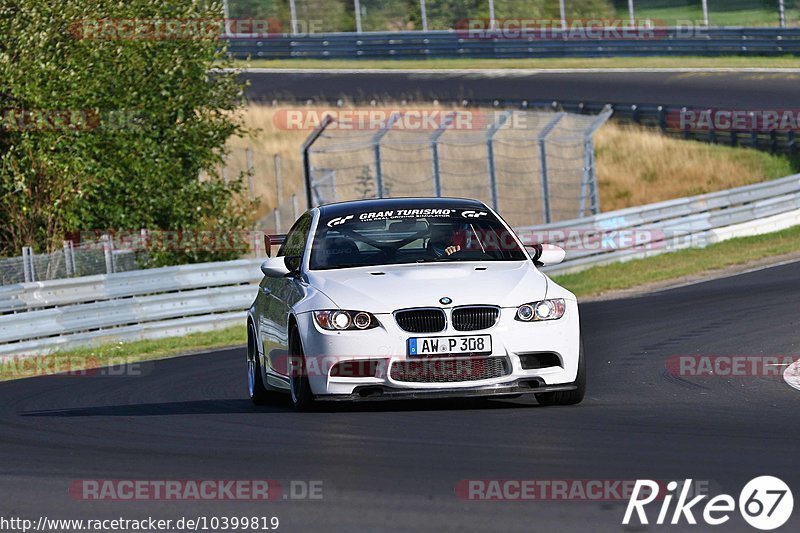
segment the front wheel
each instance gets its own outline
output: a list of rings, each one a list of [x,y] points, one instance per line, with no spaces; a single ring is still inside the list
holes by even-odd
[[[583,350],[583,346],[581,342],[579,353],[578,370],[576,380],[573,384],[578,388],[567,391],[560,391],[536,394],[536,398],[539,404],[544,406],[561,405],[574,405],[580,403],[584,398],[586,390],[586,365]]]
[[[295,409],[299,411],[305,411],[312,410],[315,405],[315,398],[311,390],[306,363],[300,338],[299,333],[296,329],[292,331],[290,339],[290,386],[292,403]]]

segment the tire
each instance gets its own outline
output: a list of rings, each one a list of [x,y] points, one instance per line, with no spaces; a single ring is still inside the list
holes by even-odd
[[[316,407],[315,398],[311,389],[306,367],[305,358],[299,333],[297,329],[293,329],[290,335],[290,388],[292,405],[298,411],[308,411],[312,410]]]
[[[573,384],[578,388],[572,390],[535,394],[538,403],[543,406],[564,405],[575,405],[581,403],[584,398],[586,390],[586,365],[583,350],[583,346],[581,342],[579,354],[578,369],[576,380]]]
[[[271,397],[271,393],[266,387],[263,381],[257,346],[254,332],[252,326],[248,325],[247,373],[248,375],[248,390],[251,401],[256,405],[264,405],[270,403]]]

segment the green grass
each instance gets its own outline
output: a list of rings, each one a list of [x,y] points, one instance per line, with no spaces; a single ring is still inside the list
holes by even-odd
[[[691,249],[674,252],[643,259],[597,267],[578,273],[553,276],[554,280],[575,293],[578,297],[593,296],[613,291],[632,288],[655,282],[672,280],[692,275],[697,275],[732,266],[745,264],[763,258],[782,255],[800,251],[800,225],[778,232],[757,236],[732,239],[700,249]]]
[[[733,239],[701,249],[685,250],[644,259],[593,268],[579,273],[554,276],[554,280],[568,288],[580,297],[592,296],[617,290],[628,289],[647,284],[701,274],[732,266],[745,264],[762,258],[800,252],[800,225],[780,232],[758,236]],[[73,372],[106,366],[161,359],[194,352],[246,344],[246,332],[243,324],[229,329],[192,334],[182,337],[111,344],[62,352],[28,359],[13,359],[0,363],[0,381],[10,380],[69,371]]]
[[[568,69],[583,68],[604,69],[627,68],[800,68],[800,60],[794,56],[771,57],[743,57],[739,56],[719,57],[690,57],[641,57],[585,58],[468,59],[386,60],[322,60],[310,59],[272,60],[256,59],[249,61],[240,61],[241,66],[283,69],[305,68],[310,69],[490,69]]]
[[[727,9],[720,9],[719,4],[715,6],[709,2],[709,24],[713,26],[779,26],[779,16],[776,1],[774,8],[763,8],[753,7],[753,2],[741,9],[731,6]],[[641,7],[642,2],[636,2],[635,18],[638,20],[651,19],[670,26],[674,25],[681,21],[684,26],[688,21],[703,22],[703,14],[700,0],[697,0],[694,5],[687,5],[671,7],[655,8]],[[787,25],[798,21],[798,10],[786,8]],[[627,8],[617,10],[617,17],[621,20],[627,20],[629,16]]]
[[[4,362],[0,360],[0,381],[66,372],[78,372],[108,366],[166,358],[187,353],[247,344],[246,329],[243,321],[242,325],[214,331],[195,333],[182,337],[136,341],[128,343],[116,343],[65,351],[45,356],[38,356],[28,359],[12,358]]]

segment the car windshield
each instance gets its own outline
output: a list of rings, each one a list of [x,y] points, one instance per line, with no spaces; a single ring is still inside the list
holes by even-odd
[[[321,218],[311,248],[310,269],[317,270],[396,264],[459,261],[519,261],[528,259],[511,232],[489,210],[473,209],[393,209],[384,211],[357,212]]]

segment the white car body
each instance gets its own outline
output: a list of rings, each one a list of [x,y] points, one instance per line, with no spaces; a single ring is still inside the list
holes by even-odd
[[[485,396],[504,396],[534,393],[552,403],[578,403],[582,398],[586,379],[582,364],[578,304],[574,295],[551,280],[537,268],[534,259],[544,260],[540,253],[533,259],[510,227],[486,205],[474,200],[423,198],[375,200],[334,204],[312,209],[294,225],[293,231],[310,224],[298,268],[291,275],[284,257],[269,258],[262,267],[266,275],[248,315],[248,360],[250,395],[258,401],[259,390],[291,392],[305,384],[293,376],[299,367],[295,354],[302,352],[302,369],[314,400],[343,400]],[[524,254],[520,260],[469,260],[434,262],[356,266],[324,270],[311,268],[311,251],[322,219],[334,228],[342,213],[389,213],[407,205],[442,207],[455,214],[479,212],[496,217]],[[369,313],[378,322],[367,329],[330,330],[322,327],[314,312],[342,310]],[[518,310],[523,304],[563,299],[563,316],[557,319],[525,321],[518,319]],[[466,347],[484,347],[480,355],[447,353],[416,356],[409,352],[435,346],[426,340],[443,338],[436,343],[444,353],[455,342]],[[444,330],[420,333],[416,329],[440,327],[439,313],[445,314]],[[555,263],[563,259],[563,251],[554,247],[547,251]],[[413,321],[423,316],[423,327]],[[399,310],[407,329],[400,326]],[[461,226],[472,228],[466,220]],[[490,352],[484,346],[492,342]],[[355,367],[361,371],[342,370]],[[286,239],[293,239],[291,230]]]

